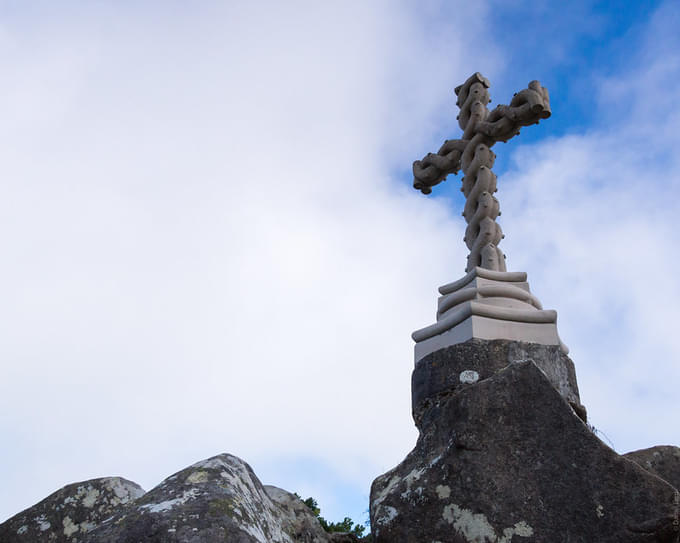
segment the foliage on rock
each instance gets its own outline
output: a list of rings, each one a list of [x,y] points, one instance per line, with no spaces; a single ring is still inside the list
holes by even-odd
[[[349,517],[345,517],[341,522],[330,522],[320,515],[321,511],[316,500],[312,496],[302,501],[314,514],[325,531],[331,533],[346,533],[356,536],[361,541],[370,542],[371,538],[370,534],[363,536],[366,529],[364,525],[355,522]]]

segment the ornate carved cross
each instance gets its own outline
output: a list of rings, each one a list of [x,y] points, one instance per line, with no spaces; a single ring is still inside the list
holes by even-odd
[[[431,193],[431,187],[445,180],[449,173],[457,174],[462,167],[464,176],[461,190],[467,198],[463,214],[468,224],[464,239],[470,251],[466,271],[470,271],[478,266],[491,270],[506,271],[505,256],[498,247],[503,235],[500,226],[494,221],[500,213],[498,200],[493,195],[496,191],[496,175],[491,171],[496,157],[490,148],[499,141],[505,142],[519,133],[522,126],[535,124],[551,115],[548,91],[537,81],[532,81],[527,88],[515,94],[509,106],[501,104],[489,112],[486,105],[491,101],[488,91],[489,81],[479,73],[475,73],[462,85],[455,89],[460,113],[458,117],[459,125],[463,131],[462,139],[445,141],[437,153],[430,153],[413,164],[414,187],[426,194]]]

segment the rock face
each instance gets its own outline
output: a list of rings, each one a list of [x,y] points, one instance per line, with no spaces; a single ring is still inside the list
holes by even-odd
[[[371,489],[371,523],[374,540],[379,543],[473,543],[547,542],[588,543],[678,542],[680,511],[680,494],[673,486],[611,450],[596,437],[577,413],[580,404],[558,387],[554,375],[549,377],[549,363],[534,356],[508,364],[486,360],[485,350],[469,346],[479,357],[448,361],[455,374],[447,377],[444,368],[422,370],[441,377],[428,384],[415,378],[419,368],[414,373],[414,416],[421,434],[413,451],[394,469],[375,480]],[[478,373],[478,379],[459,378],[467,368]],[[487,361],[472,368],[472,361]],[[469,356],[469,351],[461,350],[459,356]]]
[[[136,543],[141,542],[176,543],[347,543],[358,540],[349,534],[329,534],[325,532],[311,510],[295,495],[273,486],[263,486],[248,464],[230,454],[223,454],[195,464],[171,476],[147,493],[134,483],[118,478],[99,479],[70,485],[0,525],[0,543]]]
[[[262,484],[247,464],[236,457],[224,454],[195,464],[169,477],[129,507],[98,527],[92,532],[91,543],[156,542],[182,542],[203,543],[222,542],[245,543],[291,543],[295,541],[314,543],[325,541],[312,534],[304,533],[294,540],[294,513],[279,506],[270,498]]]
[[[533,361],[545,374],[554,387],[585,422],[586,418],[586,408],[581,405],[573,361],[557,346],[502,340],[483,340],[473,339],[464,343],[456,344],[431,353],[418,362],[412,376],[412,409],[414,420],[418,426],[424,410],[442,394],[450,394],[472,382],[486,379],[507,366],[518,362]]]
[[[676,488],[680,490],[680,448],[673,446],[656,446],[649,448],[631,452],[622,456],[635,462],[645,469],[667,481]]]
[[[96,479],[69,485],[52,494],[34,506],[16,515],[0,525],[0,542],[5,543],[81,543],[87,539],[87,534],[99,524],[126,505],[144,494],[144,490],[137,484],[122,478],[113,477]]]
[[[264,487],[267,494],[271,499],[282,511],[281,520],[286,532],[291,536],[293,541],[301,543],[325,543],[331,541],[337,541],[329,537],[332,535],[324,531],[316,517],[311,512],[309,508],[295,495],[282,489],[268,485]]]

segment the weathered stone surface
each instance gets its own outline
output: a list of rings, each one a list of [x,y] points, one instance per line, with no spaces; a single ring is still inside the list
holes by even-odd
[[[674,525],[680,513],[677,489],[609,449],[588,428],[533,360],[514,363],[487,376],[484,365],[477,366],[481,380],[463,383],[429,396],[429,403],[418,407],[419,438],[415,448],[400,465],[374,481],[371,491],[371,524],[376,543],[463,543],[557,542],[564,543],[606,543],[677,542],[679,533]]]
[[[667,481],[680,491],[680,448],[673,446],[656,446],[649,448],[630,452],[622,456],[637,463],[645,469]]]
[[[305,511],[278,492],[271,498],[248,464],[233,455],[223,454],[195,464],[169,477],[129,507],[91,532],[88,543],[135,543],[139,541],[171,543],[215,543],[219,542],[240,543],[325,543],[318,531],[307,532],[303,529],[309,526],[311,519],[304,517]],[[282,508],[276,501],[288,502]],[[306,515],[312,517],[312,513],[308,509]]]
[[[472,340],[454,345],[429,354],[417,363],[412,376],[412,411],[415,422],[418,426],[424,410],[441,395],[450,394],[466,386],[470,380],[479,381],[486,379],[510,364],[532,360],[545,374],[555,388],[585,422],[586,418],[586,408],[581,405],[573,361],[557,346],[502,340]]]
[[[267,494],[282,512],[281,517],[281,522],[285,530],[293,539],[297,543],[326,543],[331,541],[330,534],[324,531],[319,522],[310,509],[294,494],[274,486],[267,485],[264,488]]]
[[[0,524],[0,542],[5,543],[80,543],[86,540],[87,534],[101,522],[144,494],[144,490],[136,483],[117,477],[97,479],[71,484],[52,494],[37,504]]]
[[[169,477],[146,494],[137,484],[118,478],[105,478],[69,485],[0,525],[0,543],[137,543],[141,541],[171,543],[349,543],[359,541],[353,534],[327,534],[312,511],[295,495],[274,486],[263,486],[248,464],[230,454],[223,454],[195,464]]]
[[[266,485],[265,490],[271,499],[281,508],[285,515],[282,520],[285,530],[293,539],[297,543],[355,543],[359,541],[357,537],[350,533],[327,533],[321,526],[318,520],[307,506],[294,494],[274,486]]]

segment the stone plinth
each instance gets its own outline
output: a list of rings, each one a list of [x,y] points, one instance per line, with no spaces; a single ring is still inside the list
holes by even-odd
[[[502,272],[476,267],[461,279],[439,288],[437,322],[411,334],[415,342],[415,360],[416,364],[429,354],[444,348],[473,339],[493,340],[500,339],[559,346],[566,354],[568,350],[560,339],[556,327],[557,313],[553,310],[544,310],[540,302],[531,292],[524,272]]]

